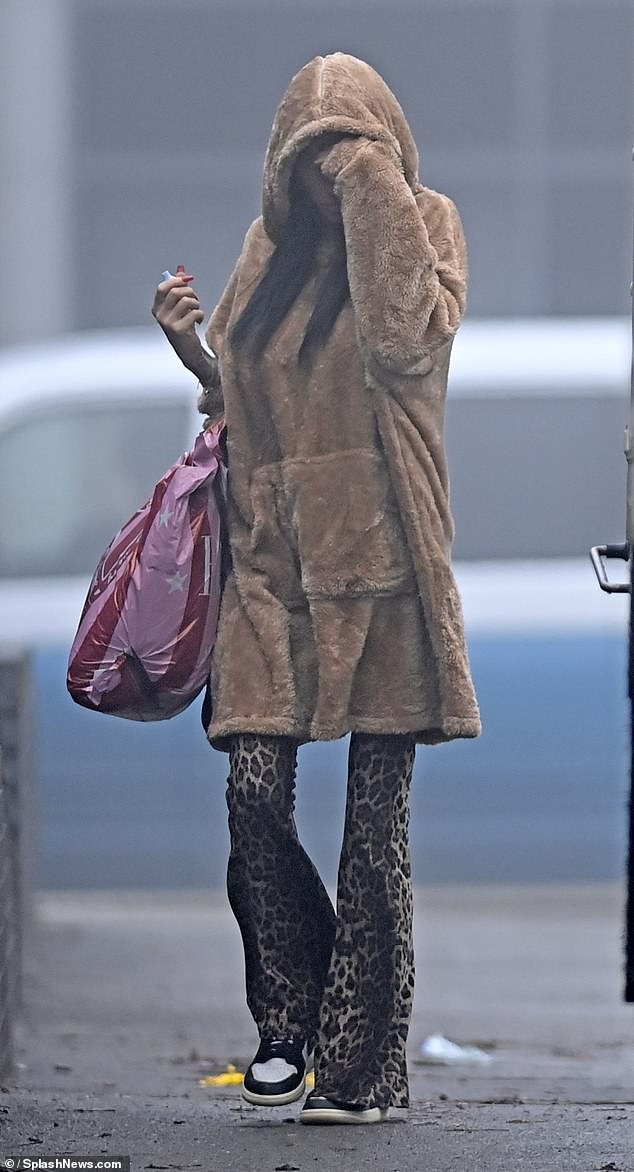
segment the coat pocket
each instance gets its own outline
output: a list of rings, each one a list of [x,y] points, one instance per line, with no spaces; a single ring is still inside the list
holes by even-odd
[[[307,596],[335,596],[345,594],[385,594],[398,592],[413,581],[413,568],[400,518],[384,462],[378,454],[364,449],[353,449],[324,455],[283,460],[282,471],[290,518],[297,542],[302,586]]]
[[[253,523],[247,557],[251,569],[263,576],[272,594],[286,605],[291,605],[301,602],[303,598],[298,551],[292,529],[285,514],[285,504],[279,464],[272,464],[256,468],[251,481],[250,491],[253,514]]]

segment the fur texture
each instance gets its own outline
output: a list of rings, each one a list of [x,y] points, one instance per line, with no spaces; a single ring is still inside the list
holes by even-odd
[[[465,306],[467,267],[462,223],[451,200],[419,183],[417,150],[401,108],[382,78],[368,64],[341,52],[311,60],[292,81],[278,109],[265,159],[262,215],[251,225],[233,273],[205,334],[218,359],[217,377],[201,396],[198,407],[213,420],[226,415],[229,459],[228,523],[233,564],[224,593],[211,679],[213,712],[207,735],[217,748],[226,748],[225,735],[236,732],[279,733],[305,740],[337,738],[348,732],[412,732],[418,742],[433,743],[481,733],[480,715],[470,673],[460,599],[450,563],[453,530],[443,433],[449,354]],[[310,375],[299,369],[296,354],[313,306],[318,273],[311,279],[256,364],[233,352],[227,333],[249,299],[285,226],[291,165],[313,137],[334,129],[350,136],[334,145],[323,163],[341,206],[351,295]],[[341,245],[336,234],[325,234],[320,256]]]

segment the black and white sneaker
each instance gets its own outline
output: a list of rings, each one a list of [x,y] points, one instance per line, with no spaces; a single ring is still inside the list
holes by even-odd
[[[318,1094],[312,1091],[307,1097],[300,1114],[300,1122],[304,1124],[350,1124],[354,1125],[384,1122],[388,1118],[389,1108],[371,1107],[364,1107],[357,1104],[340,1102]]]
[[[242,1088],[242,1095],[249,1103],[265,1106],[280,1106],[294,1102],[304,1094],[307,1057],[306,1043],[299,1039],[261,1040],[258,1051],[245,1073]]]

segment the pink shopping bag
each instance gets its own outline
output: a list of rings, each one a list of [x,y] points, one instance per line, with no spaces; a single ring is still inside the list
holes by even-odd
[[[125,524],[107,548],[93,576],[69,657],[67,687],[74,701],[92,710],[140,721],[160,720],[175,716],[189,705],[207,681],[216,632],[221,592],[221,510],[226,488],[226,470],[220,446],[222,424],[201,432],[192,449],[170,468],[156,486],[150,500]]]

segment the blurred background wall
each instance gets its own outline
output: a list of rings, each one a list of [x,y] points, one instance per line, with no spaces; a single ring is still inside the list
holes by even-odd
[[[627,314],[631,259],[631,149],[634,106],[634,7],[630,0],[186,0],[3,0],[0,66],[4,96],[0,106],[0,152],[4,161],[0,200],[0,253],[5,271],[14,275],[2,317],[0,342],[10,342],[77,328],[146,324],[154,286],[162,270],[183,260],[195,272],[200,296],[209,311],[223,289],[250,221],[259,213],[262,163],[275,108],[291,77],[310,57],[340,49],[365,58],[385,76],[402,103],[420,148],[422,182],[451,194],[462,212],[469,243],[471,267],[470,315]]]

